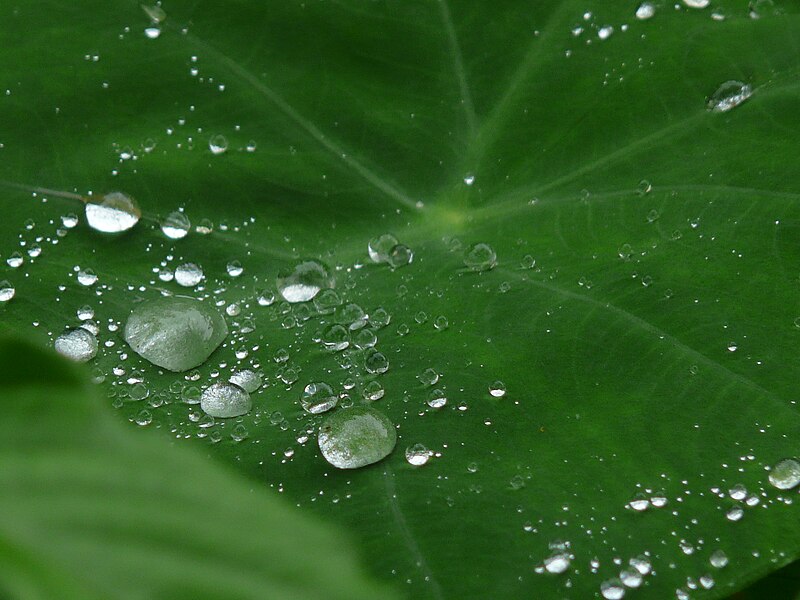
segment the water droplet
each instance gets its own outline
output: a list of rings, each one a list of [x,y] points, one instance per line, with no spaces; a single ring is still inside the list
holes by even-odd
[[[707,106],[710,111],[715,112],[726,112],[745,102],[752,94],[752,90],[751,86],[740,81],[731,80],[724,83],[714,92],[708,101]]]
[[[735,500],[739,501],[744,500],[747,496],[747,490],[745,486],[741,484],[737,484],[729,490],[729,497]]]
[[[364,364],[365,368],[369,373],[376,374],[382,374],[389,370],[389,362],[387,357],[383,353],[373,350],[368,351],[365,357]]]
[[[374,380],[367,383],[362,390],[362,396],[366,402],[374,402],[384,397],[385,391],[380,382]]]
[[[158,27],[148,27],[144,29],[145,36],[149,39],[157,39],[161,34],[161,29]]]
[[[779,461],[771,470],[769,474],[769,482],[776,488],[782,490],[792,489],[800,484],[800,462],[790,458]]]
[[[140,426],[146,426],[152,423],[152,413],[147,409],[143,409],[138,412],[134,420],[135,420],[136,424]]]
[[[377,342],[377,337],[373,330],[367,328],[363,328],[353,337],[353,344],[360,349],[365,349],[374,347]]]
[[[93,285],[97,282],[98,278],[94,271],[91,269],[80,269],[77,274],[77,279],[80,284],[84,286],[89,286]]]
[[[434,328],[440,331],[447,329],[449,325],[448,319],[444,316],[438,316],[434,321]]]
[[[464,263],[467,268],[475,272],[481,272],[493,269],[497,263],[497,259],[495,251],[487,243],[478,243],[470,246],[466,251],[464,257]]]
[[[337,323],[347,326],[349,330],[356,330],[362,327],[366,324],[367,316],[363,309],[358,304],[352,303],[345,304],[347,305],[337,307],[334,312],[334,318]]]
[[[388,263],[393,270],[407,265],[413,262],[414,255],[412,250],[407,246],[403,244],[397,244],[392,249],[387,260]]]
[[[98,348],[98,343],[96,337],[89,331],[83,328],[65,330],[55,341],[54,348],[59,354],[78,362],[85,362],[90,360],[96,356]]]
[[[701,9],[706,8],[709,4],[711,0],[683,0],[683,3],[688,7],[697,9]]]
[[[634,499],[629,502],[630,508],[638,512],[644,511],[649,508],[650,504],[649,499],[642,493],[638,493]]]
[[[614,31],[613,26],[604,26],[598,30],[597,34],[599,39],[604,40],[608,39],[612,35]]]
[[[726,518],[731,521],[735,522],[741,520],[744,515],[744,511],[742,507],[738,505],[733,505],[726,513]]]
[[[336,468],[349,469],[362,467],[380,461],[391,453],[396,444],[396,431],[394,426],[384,414],[370,407],[358,406],[339,410],[326,419],[320,428],[318,436],[318,442],[321,453],[328,462]]]
[[[62,224],[65,229],[71,229],[78,225],[79,220],[76,214],[71,213],[61,217]]]
[[[447,403],[447,399],[446,395],[443,390],[439,389],[435,389],[430,392],[428,397],[427,404],[432,408],[438,409],[444,407]]]
[[[236,425],[231,433],[231,438],[236,442],[240,442],[247,438],[249,434],[248,429],[241,423]]]
[[[112,192],[105,195],[99,203],[92,199],[85,206],[85,213],[88,225],[97,231],[108,233],[117,233],[127,231],[137,224],[141,216],[141,211],[137,203],[132,198],[121,192]]]
[[[2,280],[0,283],[0,303],[4,303],[9,301],[15,296],[16,290],[10,282],[6,280]]]
[[[620,572],[620,579],[622,583],[625,587],[632,588],[636,588],[640,587],[643,581],[643,576],[637,569],[633,568],[634,569],[627,569]]]
[[[700,586],[705,589],[709,589],[714,588],[715,582],[712,576],[708,574],[699,577]]]
[[[193,287],[199,284],[203,280],[204,276],[203,270],[197,263],[185,263],[178,266],[175,270],[174,276],[175,282],[184,287]]]
[[[491,396],[498,398],[503,397],[506,393],[506,387],[504,382],[498,380],[492,383],[489,387],[489,392]]]
[[[637,19],[642,20],[646,20],[652,18],[655,14],[656,10],[655,5],[650,2],[643,2],[636,11],[635,15]]]
[[[730,352],[735,352],[738,348],[737,343],[732,341],[730,342],[729,342],[727,346],[727,350]]]
[[[228,141],[226,137],[220,134],[218,134],[211,137],[209,141],[209,148],[213,155],[220,155],[226,152],[228,148]]]
[[[213,384],[203,391],[200,400],[201,409],[207,414],[216,418],[230,418],[240,416],[249,412],[252,407],[252,402],[248,392],[235,384],[226,382],[219,382]]]
[[[421,373],[417,377],[421,384],[425,386],[431,386],[436,384],[439,380],[439,374],[435,370],[431,368],[427,368]]]
[[[391,321],[391,317],[387,311],[384,308],[380,307],[370,313],[368,319],[372,326],[378,329],[382,328],[388,325]]]
[[[234,384],[237,385],[249,393],[253,393],[261,387],[263,382],[262,376],[258,373],[251,370],[245,369],[234,373],[230,376],[229,381]]]
[[[338,403],[339,399],[330,386],[323,382],[317,382],[306,385],[303,391],[300,399],[303,409],[312,414],[318,414],[329,410],[335,407]]]
[[[544,568],[548,573],[557,574],[564,573],[569,567],[571,563],[571,558],[569,554],[565,552],[555,552],[544,560]]]
[[[18,252],[13,252],[6,261],[7,265],[13,268],[18,268],[24,263],[24,259],[22,255]]]
[[[651,562],[646,556],[642,555],[643,556],[634,557],[629,560],[629,565],[634,568],[642,575],[647,575],[651,572],[652,568]]]
[[[467,186],[471,186],[474,184],[475,180],[475,175],[471,173],[467,173],[469,174],[466,174],[463,180],[464,182]]]
[[[607,600],[621,600],[625,595],[625,589],[621,581],[617,578],[613,578],[602,583],[600,587],[601,595]]]
[[[729,560],[726,554],[723,550],[716,550],[710,555],[709,561],[712,566],[716,568],[723,568],[728,565]]]
[[[145,5],[141,5],[141,7],[146,14],[150,19],[152,23],[156,24],[161,22],[166,19],[166,13],[162,7],[158,5],[149,6]]]
[[[316,260],[304,260],[291,269],[285,269],[279,272],[276,282],[278,290],[285,300],[290,303],[305,302],[313,299],[322,289],[334,287],[334,279],[328,267]]]
[[[389,260],[392,249],[399,243],[398,239],[392,234],[387,233],[371,239],[368,244],[368,253],[371,260],[376,263],[388,262]]]
[[[426,464],[434,453],[423,445],[418,443],[406,448],[405,455],[407,462],[413,466],[422,466]]]
[[[239,261],[234,260],[227,263],[226,267],[226,271],[229,276],[234,278],[238,277],[243,273],[244,269]]]
[[[314,306],[319,314],[327,315],[333,313],[337,307],[341,305],[342,301],[338,293],[332,289],[323,289],[313,300]]]
[[[335,351],[340,351],[348,348],[350,344],[349,333],[348,329],[340,324],[332,324],[325,328],[323,332],[320,340],[327,349]]]
[[[168,238],[177,240],[185,237],[188,233],[191,227],[190,219],[181,211],[174,211],[165,217],[161,222],[160,226],[162,231]]]
[[[127,321],[124,332],[124,338],[135,352],[155,365],[176,372],[184,371],[203,364],[215,349],[220,345],[227,335],[228,329],[224,319],[216,309],[208,303],[185,297],[164,297],[139,303],[133,310]]]

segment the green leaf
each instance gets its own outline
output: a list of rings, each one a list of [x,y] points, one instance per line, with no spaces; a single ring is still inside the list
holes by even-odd
[[[40,244],[42,255],[1,274],[16,286],[16,297],[2,308],[1,326],[50,344],[84,304],[93,307],[101,332],[96,374],[120,411],[133,422],[144,408],[152,412],[151,425],[238,468],[257,487],[276,487],[301,508],[348,529],[356,537],[373,573],[413,597],[589,597],[645,552],[655,570],[632,596],[667,598],[681,590],[717,599],[800,557],[800,531],[794,492],[778,492],[767,483],[767,468],[796,454],[800,421],[795,404],[798,300],[798,177],[796,171],[800,14],[791,2],[720,2],[703,10],[659,4],[649,20],[636,19],[637,3],[599,1],[454,3],[432,0],[362,3],[347,0],[226,4],[170,0],[156,40],[144,35],[150,19],[136,3],[38,1],[0,8],[2,112],[0,178],[12,184],[3,191],[2,258]],[[136,301],[162,292],[191,294],[226,308],[231,336],[194,378],[160,372],[127,349],[119,330]],[[305,416],[298,401],[305,384],[323,380],[340,392],[351,377],[355,404],[370,381],[379,380],[386,393],[375,405],[399,425],[397,450],[380,464],[340,473],[320,457],[314,438],[320,417]],[[330,353],[313,340],[332,318],[297,305],[259,306],[256,288],[273,287],[278,271],[310,257],[336,268],[338,294],[372,314],[383,306],[392,322],[378,331],[377,349],[389,359],[388,373],[368,374],[361,351]],[[205,386],[245,366],[264,371],[268,385],[255,394],[253,414],[207,427],[196,407],[180,404],[180,386]],[[85,226],[63,230],[59,217],[82,209],[75,199],[25,186],[83,195],[122,191],[138,199],[145,218],[127,234],[104,237]],[[389,231],[414,251],[414,263],[395,270],[369,262],[367,242]],[[209,218],[215,231],[171,241],[158,230],[157,221],[182,206],[195,225]],[[727,112],[709,111],[707,101],[728,80],[749,84],[753,95]],[[463,251],[473,243],[488,243],[497,254],[497,267],[478,274],[464,268]],[[202,264],[207,280],[193,291],[158,277],[188,261]],[[572,564],[562,575],[535,572],[557,540],[569,542]],[[430,392],[416,377],[433,368],[449,403],[437,412],[425,404]],[[407,464],[402,450],[419,442],[437,454],[422,468]],[[666,497],[666,506],[638,512],[625,507],[640,494]],[[730,488],[747,488],[742,520],[730,521]],[[76,282],[75,267],[94,269],[99,281],[88,289]],[[140,378],[150,393],[145,402],[130,402],[129,390]],[[729,567],[714,570],[708,558],[717,549],[729,555]],[[218,134],[227,137],[228,151],[214,155],[208,144]],[[225,273],[228,261],[240,261],[245,272],[235,279]],[[497,379],[508,389],[499,399],[488,392]],[[709,572],[714,588],[694,593]],[[285,349],[289,363],[272,360]]]
[[[360,598],[385,597],[379,588],[363,577],[354,563],[351,545],[341,535],[292,510],[273,494],[254,488],[221,466],[210,464],[198,451],[174,446],[153,432],[135,432],[119,423],[80,380],[78,373],[61,359],[23,343],[5,339],[0,342],[0,390],[5,402],[0,428],[0,508],[4,516],[0,532],[0,591],[4,597],[24,599],[47,598],[302,598],[317,597]],[[31,366],[38,368],[39,377],[31,377]]]

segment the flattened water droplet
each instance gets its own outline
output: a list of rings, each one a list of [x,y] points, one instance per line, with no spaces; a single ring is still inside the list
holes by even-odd
[[[184,287],[193,287],[199,284],[203,280],[204,276],[202,268],[197,263],[185,263],[178,266],[175,270],[174,276],[175,282]]]
[[[337,405],[339,398],[328,384],[323,382],[317,382],[306,385],[300,399],[303,409],[312,414],[317,414],[328,411]]]
[[[433,454],[427,447],[422,444],[417,443],[405,449],[405,457],[408,463],[414,466],[422,466],[426,464]]]
[[[382,413],[370,407],[358,406],[339,410],[326,419],[320,428],[318,436],[318,445],[323,456],[333,466],[340,469],[352,469],[362,467],[380,461],[391,453],[396,444],[396,430],[391,421]]]
[[[186,297],[163,297],[143,302],[135,307],[127,321],[124,332],[124,338],[135,352],[150,362],[160,367],[177,372],[184,371],[203,364],[229,333],[223,316],[210,304]]]
[[[683,0],[683,3],[688,7],[697,9],[701,9],[706,8],[709,4],[711,0]]]
[[[776,488],[782,490],[792,489],[800,484],[800,462],[791,458],[780,460],[772,469],[769,474],[769,482]]]
[[[121,192],[112,192],[105,195],[100,202],[96,202],[92,199],[85,206],[85,213],[88,225],[97,231],[108,233],[117,233],[127,231],[137,224],[141,216],[141,211],[134,199]]]
[[[6,262],[10,267],[14,268],[18,268],[23,264],[24,260],[23,256],[18,252],[13,252],[6,261]]]
[[[9,301],[15,296],[16,290],[10,282],[6,280],[2,280],[0,283],[0,303],[4,303]]]
[[[249,393],[253,393],[261,387],[263,382],[262,376],[258,373],[251,370],[245,369],[234,373],[230,376],[229,381],[234,384],[237,385]]]
[[[367,352],[364,362],[365,368],[369,373],[376,374],[382,374],[389,370],[389,362],[387,357],[383,354],[373,349]]]
[[[240,416],[249,412],[252,407],[251,397],[247,391],[235,384],[226,382],[219,382],[213,384],[203,391],[200,401],[201,409],[207,414],[216,418],[230,418]]]
[[[742,507],[738,505],[733,505],[726,513],[726,518],[731,521],[735,522],[741,520],[744,515],[744,511]]]
[[[186,237],[191,227],[191,223],[187,216],[182,211],[174,211],[165,217],[161,222],[160,226],[162,231],[168,238],[177,240]]]
[[[279,272],[276,282],[277,289],[286,301],[292,303],[305,302],[311,300],[323,289],[334,287],[334,279],[328,267],[319,261],[311,259],[303,261],[290,269],[284,269]]]
[[[485,243],[479,243],[469,246],[464,255],[464,263],[467,268],[474,272],[481,272],[493,269],[497,263],[497,259],[496,254],[492,247]]]
[[[737,80],[732,80],[724,83],[714,92],[708,101],[707,106],[708,110],[715,112],[726,112],[736,107],[746,101],[752,94],[752,89],[750,85]]]
[[[388,262],[392,250],[399,242],[397,238],[391,234],[387,233],[371,239],[368,244],[368,253],[372,262],[379,263]]]
[[[569,567],[571,563],[571,558],[569,554],[565,552],[555,552],[544,560],[544,568],[548,573],[557,574],[564,573]]]
[[[54,347],[59,354],[78,362],[85,362],[90,360],[96,356],[98,348],[98,343],[96,337],[89,331],[83,328],[68,329],[55,340]]]

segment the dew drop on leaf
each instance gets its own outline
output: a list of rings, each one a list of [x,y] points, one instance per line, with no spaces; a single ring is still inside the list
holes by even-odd
[[[317,414],[328,411],[337,405],[339,398],[328,384],[323,382],[314,382],[305,386],[300,399],[303,409],[307,412],[313,414]]]
[[[185,297],[163,297],[139,303],[133,310],[127,321],[124,332],[124,337],[126,341],[136,353],[157,366],[176,372],[185,371],[203,364],[229,333],[224,319],[216,309],[208,303]]]
[[[209,148],[213,155],[220,155],[226,152],[228,148],[228,141],[226,137],[220,134],[211,137],[209,141]]]
[[[642,20],[646,20],[651,18],[655,15],[656,9],[654,4],[650,2],[643,2],[637,9],[635,15],[637,19]]]
[[[10,282],[6,280],[2,280],[0,283],[0,303],[4,303],[10,301],[15,295],[16,291],[14,287]]]
[[[621,581],[616,578],[615,578],[602,582],[600,589],[602,597],[607,600],[621,600],[625,595],[625,589]]]
[[[259,389],[263,382],[262,376],[258,373],[248,369],[237,371],[229,377],[229,381],[234,384],[237,385],[249,393],[253,393]]]
[[[683,0],[683,3],[688,7],[692,8],[701,9],[706,8],[709,4],[711,0]]]
[[[174,211],[165,217],[160,224],[161,230],[168,238],[177,240],[185,237],[188,233],[191,227],[190,219],[181,211]]]
[[[707,105],[708,110],[715,112],[726,112],[738,106],[747,100],[752,94],[752,90],[751,86],[740,81],[731,80],[724,83],[715,91],[709,99]]]
[[[728,565],[729,560],[726,554],[723,550],[716,550],[710,555],[709,561],[712,566],[716,568],[723,568]]]
[[[174,276],[175,282],[184,287],[193,287],[199,284],[204,279],[204,273],[200,265],[193,263],[185,263],[178,266],[175,270]]]
[[[80,284],[84,286],[90,286],[94,285],[98,281],[98,277],[92,269],[80,269],[77,274],[77,279]]]
[[[342,324],[333,324],[326,327],[321,336],[321,342],[327,349],[335,351],[340,351],[349,347],[350,343],[349,331]]]
[[[121,192],[112,192],[107,194],[97,203],[91,198],[85,206],[85,213],[88,225],[97,231],[108,233],[117,233],[127,231],[137,224],[141,216],[141,211],[134,199]]]
[[[328,463],[339,469],[352,469],[362,467],[380,461],[391,453],[396,444],[396,430],[391,421],[382,413],[370,407],[358,406],[337,411],[325,420],[319,430],[318,443],[321,453]]]
[[[371,381],[366,384],[363,389],[362,395],[365,401],[370,402],[376,401],[384,397],[385,391],[380,382],[376,381]]]
[[[22,255],[18,252],[13,252],[6,261],[6,262],[9,267],[16,268],[20,267],[24,263],[24,259]]]
[[[464,255],[464,263],[467,268],[474,272],[481,272],[493,269],[497,263],[497,259],[496,254],[492,247],[485,243],[477,243],[468,247]]]
[[[791,458],[780,460],[769,473],[769,482],[776,488],[782,490],[792,489],[800,484],[800,462]]]
[[[405,449],[405,455],[406,461],[413,466],[424,466],[429,460],[433,454],[425,445],[417,443]]]
[[[491,396],[498,398],[503,397],[506,393],[506,387],[504,382],[498,380],[492,383],[489,387],[489,392]]]
[[[371,239],[368,244],[368,253],[371,260],[376,263],[388,262],[392,250],[399,242],[397,238],[392,234],[386,233]]]
[[[77,362],[85,362],[90,360],[96,356],[98,348],[98,343],[96,337],[89,331],[83,328],[68,329],[56,339],[54,345],[55,350],[60,354]]]
[[[292,303],[305,302],[311,300],[323,289],[334,287],[334,279],[328,267],[317,260],[306,260],[289,269],[284,269],[279,272],[276,281],[276,285],[279,292],[286,301]]]
[[[382,374],[389,370],[389,362],[387,357],[383,354],[373,349],[368,352],[365,357],[364,362],[365,369],[372,374]]]
[[[249,393],[238,385],[227,382],[219,382],[213,384],[203,391],[200,400],[201,409],[207,414],[216,418],[228,418],[240,416],[249,412],[252,407],[252,401]]]
[[[437,388],[430,392],[427,400],[427,404],[432,408],[438,409],[444,407],[447,403],[447,399],[446,395],[443,390]]]
[[[396,269],[412,263],[414,256],[413,251],[407,246],[401,243],[394,246],[389,255],[387,261],[392,269]]]
[[[238,277],[243,273],[244,269],[239,261],[234,260],[227,263],[226,267],[226,271],[229,276],[234,278]]]

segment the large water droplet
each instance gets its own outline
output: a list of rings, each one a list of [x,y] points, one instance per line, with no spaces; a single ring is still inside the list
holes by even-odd
[[[181,211],[175,211],[166,216],[161,222],[161,230],[169,239],[182,239],[187,235],[191,227],[190,219]]]
[[[88,225],[98,231],[106,233],[117,233],[129,230],[138,223],[141,216],[141,211],[137,203],[132,198],[121,192],[112,192],[105,195],[99,203],[91,199],[85,206],[85,213]]]
[[[497,263],[497,259],[496,254],[492,247],[485,243],[478,243],[469,246],[464,255],[464,263],[466,267],[472,271],[477,272],[487,271],[493,269]]]
[[[203,391],[200,402],[202,410],[207,414],[216,418],[228,418],[240,416],[249,412],[252,407],[252,403],[249,393],[234,383],[219,382],[212,385]]]
[[[224,319],[216,309],[208,303],[185,297],[166,297],[144,302],[136,306],[129,317],[124,330],[124,338],[135,352],[155,365],[176,372],[188,370],[204,363],[215,349],[220,345],[227,335],[228,329]]]
[[[769,474],[769,482],[778,489],[783,490],[791,489],[800,484],[800,462],[792,458],[779,461],[772,469]]]
[[[178,266],[175,270],[174,278],[176,283],[184,287],[193,287],[199,284],[204,279],[204,273],[202,269],[198,264],[192,263],[185,263]]]
[[[333,466],[342,469],[359,468],[380,461],[391,453],[396,444],[396,431],[394,426],[384,414],[370,407],[359,406],[346,409],[341,409],[326,419],[319,431],[318,442],[322,455]]]
[[[306,385],[300,399],[302,407],[308,412],[312,414],[316,414],[328,411],[336,406],[338,402],[338,397],[329,385],[323,382],[317,382]]]
[[[323,289],[334,287],[334,279],[328,267],[317,260],[304,260],[291,269],[286,269],[279,272],[276,282],[277,289],[286,301],[291,303],[304,302],[311,300]]]
[[[55,340],[54,345],[55,349],[59,354],[78,362],[85,362],[95,357],[98,349],[98,342],[94,335],[86,329],[80,328],[67,330]]]
[[[731,80],[724,83],[714,92],[708,101],[707,106],[710,111],[715,112],[726,112],[745,102],[752,94],[752,90],[751,86],[740,81]]]

